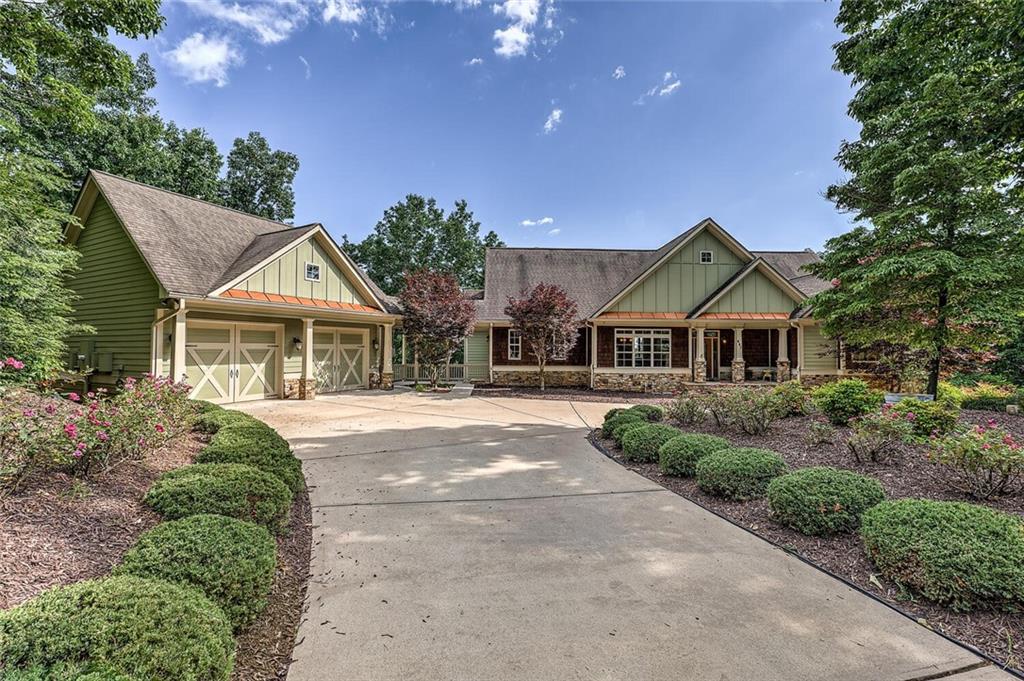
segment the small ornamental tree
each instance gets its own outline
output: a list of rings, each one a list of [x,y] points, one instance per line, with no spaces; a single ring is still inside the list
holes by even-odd
[[[520,332],[523,345],[533,354],[538,366],[540,389],[545,390],[544,369],[551,359],[566,356],[576,344],[579,322],[576,303],[559,286],[540,283],[531,291],[518,299],[510,297],[504,312],[511,318],[513,329]]]
[[[404,317],[403,329],[421,363],[427,368],[430,381],[431,389],[436,389],[441,368],[446,365],[472,329],[475,319],[475,313],[472,302],[464,298],[457,281],[453,275],[424,270],[404,274],[405,285],[399,296]]]

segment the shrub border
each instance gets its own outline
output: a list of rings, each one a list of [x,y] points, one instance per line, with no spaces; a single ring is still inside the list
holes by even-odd
[[[781,551],[796,558],[812,568],[841,582],[850,588],[897,613],[915,624],[924,628],[984,660],[955,670],[950,670],[931,676],[926,675],[915,681],[923,681],[967,673],[990,666],[1007,673],[1017,678],[1024,679],[1024,675],[1005,667],[998,661],[986,653],[972,646],[939,630],[920,625],[917,618],[871,592],[786,547],[715,510],[694,499],[661,485],[666,490],[696,505],[706,511]],[[604,445],[600,438],[599,429],[592,429],[585,439],[596,449],[618,465],[627,468]],[[661,484],[642,476],[656,484]]]

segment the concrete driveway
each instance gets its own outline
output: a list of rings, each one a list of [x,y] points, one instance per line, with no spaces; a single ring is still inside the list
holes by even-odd
[[[586,442],[587,424],[598,425],[609,404],[419,395],[409,392],[352,394],[303,402],[252,403],[244,408],[278,428],[302,459],[313,505],[314,549],[308,613],[301,627],[289,680],[561,681],[571,679],[624,680],[898,680],[947,678],[974,681],[1012,678],[972,654],[764,542],[605,458]]]

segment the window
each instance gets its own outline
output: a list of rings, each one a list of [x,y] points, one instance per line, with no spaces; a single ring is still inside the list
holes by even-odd
[[[653,368],[671,367],[671,329],[615,329],[615,367]]]
[[[507,352],[509,360],[521,360],[521,351],[522,345],[521,334],[520,330],[510,329],[508,333]]]
[[[320,265],[306,261],[305,266],[305,278],[307,281],[318,282],[320,281]]]
[[[876,349],[852,349],[850,355],[850,362],[857,364],[878,364],[880,357],[880,352]]]
[[[713,264],[713,251],[707,250],[702,250],[699,255],[700,259],[699,262],[702,264]]]
[[[554,333],[552,337],[552,346],[553,350],[551,359],[556,360],[565,360],[567,357],[567,349],[568,351],[566,340],[562,334]]]

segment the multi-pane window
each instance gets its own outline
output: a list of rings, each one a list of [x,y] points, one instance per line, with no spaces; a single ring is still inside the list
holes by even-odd
[[[671,329],[615,329],[615,367],[655,368],[671,366]]]
[[[565,360],[567,357],[567,343],[564,335],[555,332],[552,337],[552,360]]]
[[[700,264],[713,264],[713,252],[709,250],[701,250],[700,253]]]
[[[520,331],[515,329],[510,329],[508,333],[507,353],[509,360],[521,360],[522,340]]]
[[[320,282],[320,265],[315,263],[307,262],[305,265],[305,279],[309,281],[316,282]]]

